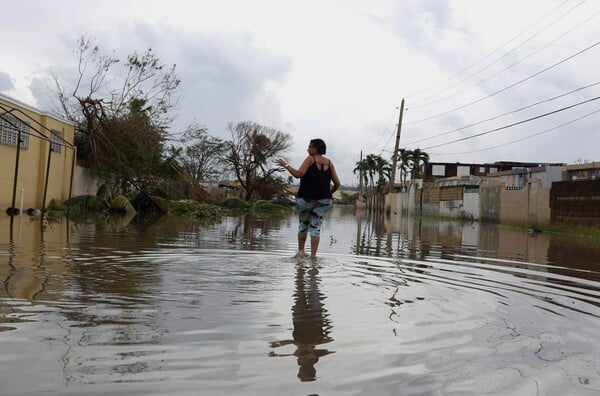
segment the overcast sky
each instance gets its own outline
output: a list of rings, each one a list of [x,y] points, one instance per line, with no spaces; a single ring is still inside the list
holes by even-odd
[[[74,49],[79,35],[91,36],[102,49],[123,59],[130,52],[151,47],[165,63],[175,64],[182,81],[182,97],[171,132],[178,133],[193,121],[207,126],[211,134],[228,139],[227,123],[251,120],[292,134],[294,146],[287,156],[295,165],[302,161],[309,138],[322,137],[328,145],[328,156],[334,161],[344,184],[357,184],[352,171],[361,151],[389,157],[393,148],[401,98],[406,99],[400,147],[423,148],[435,162],[493,162],[498,160],[572,163],[577,160],[600,160],[600,112],[546,133],[541,133],[600,109],[600,99],[537,120],[455,143],[448,142],[474,135],[600,96],[600,84],[484,123],[421,142],[413,142],[460,128],[600,81],[600,44],[566,60],[600,40],[600,2],[580,0],[506,0],[286,1],[58,1],[4,0],[0,21],[3,55],[0,64],[0,92],[45,110],[50,92],[49,70],[69,72],[75,65]],[[540,133],[536,137],[504,145]]]

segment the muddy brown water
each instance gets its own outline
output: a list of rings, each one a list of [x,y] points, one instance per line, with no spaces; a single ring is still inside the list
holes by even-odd
[[[230,217],[219,225],[203,226],[182,218],[138,219],[85,224],[62,221],[44,226],[26,217],[15,220],[11,234],[8,218],[0,219],[0,395],[64,394],[161,395],[281,394],[286,395],[430,395],[437,394],[474,395],[591,395],[600,392],[600,243],[597,239],[538,234],[491,225],[408,218],[371,218],[337,206],[327,217],[322,233],[319,259],[293,259],[297,223],[295,217],[277,218]]]

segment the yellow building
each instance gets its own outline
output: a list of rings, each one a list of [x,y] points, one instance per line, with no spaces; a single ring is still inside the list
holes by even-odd
[[[46,207],[51,199],[66,200],[69,196],[75,152],[74,143],[74,123],[41,111],[7,96],[0,94],[0,209],[3,211],[11,207],[13,200],[13,191],[17,192],[14,196],[14,208],[20,208],[21,202],[24,210],[31,208],[42,208],[45,189],[46,191]],[[19,129],[21,133],[21,149],[17,150]],[[16,190],[14,190],[15,171],[17,175]],[[17,151],[19,151],[19,159],[17,168]],[[46,174],[48,174],[47,191],[46,187]]]

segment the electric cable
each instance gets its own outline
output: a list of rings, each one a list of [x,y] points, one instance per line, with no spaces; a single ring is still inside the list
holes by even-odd
[[[374,149],[379,146],[379,144],[389,129],[390,125],[394,119],[396,114],[395,109],[390,120],[385,124],[387,125],[383,131],[380,135],[379,139],[377,141],[372,147]]]
[[[594,18],[600,14],[600,10],[578,24],[574,27],[556,37],[536,50],[506,67],[499,71],[468,87],[449,95],[426,103],[414,105],[413,104],[412,109],[425,107],[455,97],[476,87],[492,79],[526,60],[555,43],[557,41],[563,38]]]
[[[537,72],[527,77],[494,92],[483,97],[439,114],[418,120],[407,122],[406,125],[418,123],[438,118],[445,115],[458,111],[489,98],[506,91],[511,88],[512,88],[541,74],[586,52],[592,49],[600,44],[600,40],[591,45]]]
[[[488,54],[448,78],[438,82],[429,87],[408,96],[410,98],[416,97],[430,90],[451,80],[460,75],[466,71],[480,63],[494,54],[515,40],[523,34],[531,29],[543,20],[550,16],[557,10],[565,5],[570,0],[566,0],[560,4],[542,17],[537,20],[518,33],[513,37],[497,48]]]
[[[427,137],[417,140],[406,143],[406,146],[425,141],[431,140],[435,138],[447,135],[451,133],[463,130],[487,122],[498,119],[507,115],[513,114],[530,108],[536,106],[540,104],[549,102],[566,96],[583,90],[595,86],[600,85],[600,81],[599,81],[570,91],[547,99],[541,100],[529,105],[504,113],[495,116],[467,125],[445,132]]]
[[[502,130],[507,129],[511,127],[529,122],[535,120],[570,109],[596,100],[600,99],[600,96],[598,96],[593,98],[571,105],[549,112],[533,117],[513,123],[469,136],[451,141],[427,147],[422,150],[425,150],[435,148],[452,144],[467,140],[485,135]]]
[[[536,137],[550,132],[565,126],[576,122],[591,116],[600,112],[600,109],[594,111],[569,121],[539,132],[524,137],[500,144],[484,148],[469,151],[454,153],[434,153],[431,155],[455,155],[468,154],[485,151],[505,146],[516,143]]]

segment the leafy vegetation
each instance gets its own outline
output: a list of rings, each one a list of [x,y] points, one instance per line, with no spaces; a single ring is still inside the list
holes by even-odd
[[[350,193],[341,192],[341,198],[337,203],[337,204],[342,205],[355,205],[359,194],[357,193],[352,194]]]
[[[225,208],[234,209],[248,209],[252,206],[251,205],[248,201],[238,198],[228,198],[220,202],[219,205]]]
[[[49,211],[54,212],[58,212],[65,211],[67,210],[67,206],[62,202],[56,199],[51,199],[46,209]]]
[[[103,210],[132,212],[128,200],[143,192],[165,212],[190,213],[185,205],[173,202],[185,199],[209,204],[214,202],[213,195],[201,183],[216,182],[228,177],[236,178],[247,202],[258,199],[269,200],[286,193],[287,182],[277,174],[281,170],[274,161],[290,147],[292,137],[285,132],[250,121],[229,124],[231,140],[224,140],[210,135],[205,127],[195,123],[191,124],[178,140],[168,135],[174,116],[173,110],[178,103],[181,81],[177,75],[175,65],[167,65],[150,47],[142,52],[134,51],[121,60],[114,52],[103,51],[92,39],[81,37],[77,43],[73,72],[65,78],[59,73],[52,74],[58,106],[53,110],[75,124],[75,143],[78,148],[77,155],[92,171],[101,184],[97,196],[75,197],[68,204],[71,209],[86,213]],[[249,205],[235,205],[236,209],[249,210]],[[265,204],[258,204],[259,210],[266,208]],[[234,205],[230,202],[221,205]]]
[[[270,201],[260,200],[256,201],[252,207],[252,212],[256,214],[282,214],[289,213],[294,209],[288,205],[279,203],[272,202]]]
[[[150,48],[141,53],[132,52],[122,64],[116,56],[104,54],[92,40],[81,36],[77,46],[78,72],[66,81],[57,74],[53,74],[60,114],[75,123],[75,144],[78,148],[78,158],[87,162],[97,177],[108,182],[114,195],[127,194],[131,188],[145,191],[151,188],[155,179],[176,177],[179,170],[169,158],[164,146],[166,131],[172,120],[171,111],[177,103],[180,81],[173,66],[168,68]]]
[[[213,223],[220,222],[227,213],[220,207],[216,205],[212,204],[200,204],[192,214],[194,218],[204,223]]]
[[[100,211],[102,207],[102,203],[98,197],[94,195],[83,195],[79,196],[73,197],[63,203],[71,210],[79,211],[83,214],[89,213],[96,212]]]

